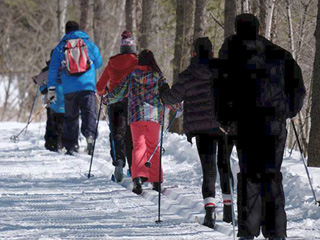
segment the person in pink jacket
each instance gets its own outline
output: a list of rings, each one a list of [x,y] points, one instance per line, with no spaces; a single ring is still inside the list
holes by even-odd
[[[154,58],[153,53],[149,50],[143,50],[139,55],[137,69],[127,76],[125,80],[113,91],[107,95],[107,100],[108,104],[112,104],[123,99],[124,97],[128,96],[128,110],[129,120],[133,143],[131,174],[133,181],[133,192],[139,194],[142,192],[142,182],[153,182],[153,189],[158,191],[160,190],[159,177],[159,171],[160,151],[159,146],[151,160],[151,168],[148,168],[144,165],[151,156],[159,141],[160,128],[163,120],[164,108],[160,100],[159,93],[159,87],[165,83],[165,79]],[[161,182],[163,181],[162,174],[161,175]]]

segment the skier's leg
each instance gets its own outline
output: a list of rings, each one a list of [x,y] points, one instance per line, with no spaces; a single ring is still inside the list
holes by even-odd
[[[132,160],[131,173],[132,179],[134,179],[139,177],[143,177],[148,178],[148,169],[149,168],[145,167],[145,162],[147,161],[146,152],[146,141],[145,137],[146,133],[146,127],[145,122],[141,121],[137,122],[135,122],[130,124],[131,131],[132,135],[133,145]]]
[[[68,150],[66,151],[70,153],[76,150],[74,149],[75,145],[77,145],[78,141],[79,121],[79,107],[77,102],[77,98],[76,98],[78,93],[68,93],[70,94],[65,94],[64,98],[65,102],[65,116],[63,126],[63,139],[62,139],[64,147]]]
[[[196,140],[198,152],[200,158],[203,174],[202,193],[204,201],[204,207],[206,211],[205,219],[203,225],[213,228],[215,223],[215,215],[214,213],[216,205],[215,200],[215,187],[217,171],[216,166],[216,147],[214,139],[205,134],[196,136]]]
[[[260,198],[261,182],[260,184],[261,179],[253,176],[249,176],[248,174],[240,172],[237,176],[238,178],[237,192],[238,218],[238,237],[249,237],[258,236],[260,232],[261,207],[261,196]]]
[[[232,206],[231,208],[232,200],[231,195],[229,178],[231,177],[231,179],[232,185],[234,185],[234,181],[231,169],[227,169],[229,168],[229,164],[226,162],[229,161],[230,163],[230,154],[229,156],[225,156],[225,150],[224,152],[225,146],[225,142],[221,137],[217,137],[218,146],[217,161],[218,169],[220,177],[220,184],[222,192],[223,201],[224,205],[223,210],[223,221],[230,223],[232,222]],[[230,152],[232,151],[233,146],[232,142],[227,146]],[[231,173],[230,175],[229,177],[229,173]]]
[[[113,156],[114,152],[112,148],[113,164],[116,166],[118,165],[118,161],[122,159],[123,167],[125,166],[125,143],[127,127],[127,119],[126,117],[127,113],[127,109],[124,104],[125,103],[119,102],[121,103],[116,103],[112,105],[111,104],[110,110],[111,108],[111,115],[112,121],[110,121],[110,124],[112,124],[112,136],[114,143],[116,157]],[[110,142],[111,140],[111,135],[110,137]]]
[[[285,200],[283,188],[282,183],[281,164],[282,164],[285,145],[287,132],[284,123],[280,128],[280,133],[276,136],[269,136],[270,141],[265,145],[267,149],[274,149],[274,156],[270,156],[269,162],[266,162],[266,166],[272,166],[270,167],[266,167],[266,179],[264,183],[264,191],[262,192],[263,202],[264,221],[262,223],[262,230],[265,237],[286,237],[286,230],[287,220],[285,210]]]
[[[79,93],[78,100],[81,113],[81,118],[82,122],[81,127],[81,133],[87,138],[91,136],[91,137],[96,138],[97,133],[95,133],[96,123],[97,117],[96,104],[96,100],[95,93],[91,91],[82,91]]]
[[[147,121],[149,122],[146,122],[146,131],[147,129],[146,136],[146,147],[147,145],[146,154],[146,159],[150,158],[154,150],[157,146],[159,141],[159,136],[161,125],[157,123],[151,121]],[[149,167],[149,177],[148,181],[153,183],[158,182],[159,182],[159,171],[160,151],[160,146],[158,146],[158,147],[151,160],[150,159],[151,167],[150,169]],[[161,182],[163,182],[163,174],[161,169]]]

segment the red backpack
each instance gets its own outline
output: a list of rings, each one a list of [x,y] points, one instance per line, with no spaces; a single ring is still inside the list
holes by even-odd
[[[91,62],[88,56],[88,52],[87,47],[84,41],[80,38],[76,39],[72,39],[68,40],[66,44],[64,49],[65,49],[64,53],[65,57],[65,66],[67,70],[70,75],[80,75],[90,69],[91,63]]]

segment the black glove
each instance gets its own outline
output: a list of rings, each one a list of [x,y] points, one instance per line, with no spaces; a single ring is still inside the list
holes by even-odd
[[[167,83],[163,83],[159,88],[159,92],[160,94],[166,90],[171,88],[169,86]]]

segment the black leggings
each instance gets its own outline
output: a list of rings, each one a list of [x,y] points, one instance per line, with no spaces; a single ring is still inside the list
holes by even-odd
[[[220,177],[220,184],[223,194],[230,194],[229,178],[229,174],[231,171],[231,169],[228,170],[228,165],[227,161],[230,161],[230,155],[226,158],[225,149],[225,142],[222,136],[211,136],[207,134],[201,134],[196,136],[196,140],[198,152],[200,159],[203,172],[203,178],[202,191],[203,199],[210,197],[215,198],[215,186],[217,174],[216,159],[216,147],[218,144],[218,169]],[[231,152],[233,145],[231,139],[228,143],[228,153],[232,153]],[[231,173],[232,182],[233,185],[233,178]]]

